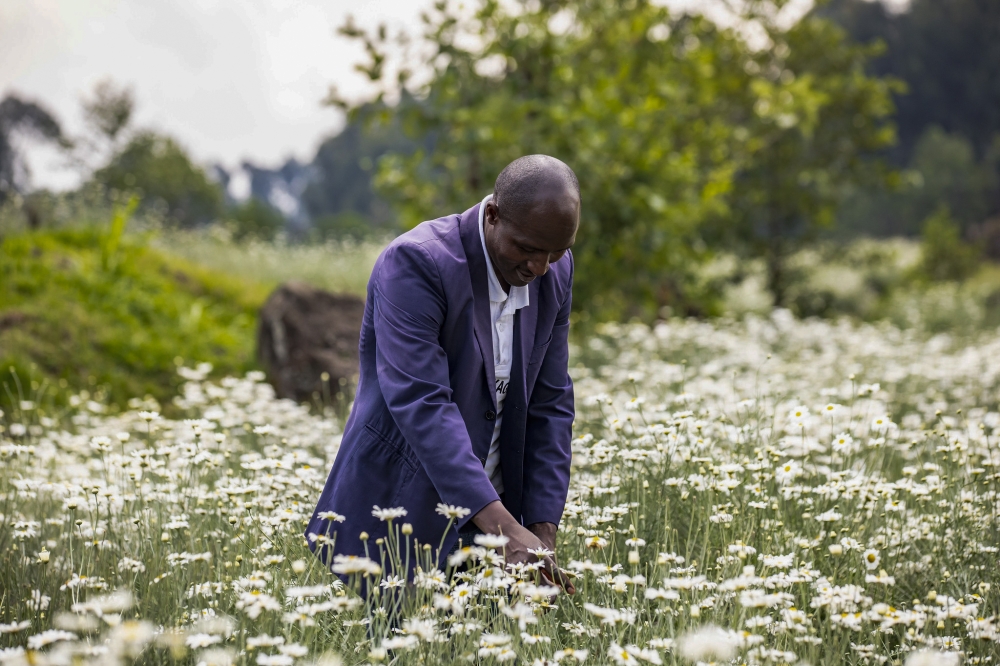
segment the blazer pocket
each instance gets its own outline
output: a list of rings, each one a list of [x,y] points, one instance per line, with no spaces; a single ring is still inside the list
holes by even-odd
[[[419,462],[410,448],[404,443],[401,444],[392,440],[370,424],[366,424],[365,429],[371,437],[374,443],[385,449],[412,471],[415,471],[419,465]]]
[[[542,361],[546,351],[552,339],[552,335],[550,334],[549,338],[543,343],[532,348],[529,358],[528,365],[536,364]]]

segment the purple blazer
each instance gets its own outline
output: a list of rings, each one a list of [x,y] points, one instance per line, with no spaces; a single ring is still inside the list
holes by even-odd
[[[496,403],[487,266],[477,226],[479,204],[460,214],[425,222],[394,240],[376,260],[369,282],[360,342],[360,375],[356,396],[339,451],[306,533],[336,535],[334,548],[310,540],[310,547],[328,564],[334,554],[365,554],[359,534],[367,531],[372,558],[378,558],[375,540],[387,534],[387,524],[372,516],[372,507],[406,507],[408,515],[395,523],[412,523],[413,539],[437,549],[449,521],[435,511],[438,502],[468,508],[472,513],[452,527],[444,542],[440,563],[458,538],[458,528],[489,503],[499,499],[483,468],[494,428]],[[530,303],[515,315],[512,371],[499,438],[505,507],[525,525],[541,522],[559,523],[568,491],[574,406],[572,382],[568,374],[568,336],[573,270],[573,256],[569,252],[529,285]],[[347,516],[343,523],[330,523],[317,517],[324,510]]]

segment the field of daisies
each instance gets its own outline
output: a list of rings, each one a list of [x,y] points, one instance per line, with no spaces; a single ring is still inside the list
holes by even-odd
[[[259,373],[210,382],[208,366],[180,369],[187,382],[174,404],[187,418],[168,420],[161,405],[134,399],[125,413],[112,414],[86,394],[71,396],[72,411],[56,415],[26,401],[0,421],[0,664],[494,664],[884,664],[933,665],[994,663],[1000,656],[1000,527],[997,489],[1000,460],[1000,333],[957,339],[847,322],[797,321],[780,311],[770,316],[708,322],[674,320],[654,327],[606,325],[572,351],[578,410],[571,491],[559,533],[558,558],[578,590],[571,596],[545,584],[532,565],[504,568],[501,539],[484,539],[451,555],[446,572],[430,566],[434,545],[411,544],[404,512],[382,507],[392,538],[370,544],[370,559],[337,559],[331,568],[352,581],[345,585],[309,552],[303,531],[339,446],[341,422],[276,398]],[[399,576],[407,560],[421,563],[412,584]],[[373,591],[365,600],[354,592],[363,585]],[[445,514],[461,514],[461,507],[439,507]]]

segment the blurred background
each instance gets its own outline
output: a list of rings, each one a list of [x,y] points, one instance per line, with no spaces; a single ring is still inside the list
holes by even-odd
[[[37,0],[0,6],[0,408],[41,400],[59,401],[68,388],[116,406],[146,396],[170,406],[180,365],[209,361],[220,375],[264,367],[281,392],[282,362],[313,368],[288,396],[305,399],[348,391],[352,373],[322,355],[352,356],[357,342],[351,335],[372,263],[389,239],[425,219],[465,210],[487,194],[503,165],[525,153],[548,153],[571,164],[582,182],[583,218],[576,248],[575,336],[607,320],[758,316],[782,307],[795,315],[889,324],[927,335],[970,335],[1000,326],[1000,3],[993,0],[661,0],[272,1]],[[326,318],[294,317],[326,303]],[[283,339],[307,348],[297,362]]]

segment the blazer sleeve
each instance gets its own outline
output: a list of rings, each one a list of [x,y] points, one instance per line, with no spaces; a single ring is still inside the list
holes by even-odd
[[[373,299],[377,378],[384,400],[403,437],[413,450],[444,503],[467,508],[472,512],[458,523],[462,525],[489,503],[500,499],[473,450],[466,425],[457,406],[452,399],[447,356],[439,340],[447,309],[443,285],[435,263],[427,250],[418,244],[401,244],[387,249],[374,284]]]
[[[570,263],[569,279],[565,289],[565,296],[554,323],[551,339],[535,382],[527,410],[523,475],[522,508],[522,521],[526,525],[542,522],[559,524],[564,509],[570,478],[572,426],[575,417],[573,385],[568,373],[568,336],[573,274],[572,253],[566,253]]]

